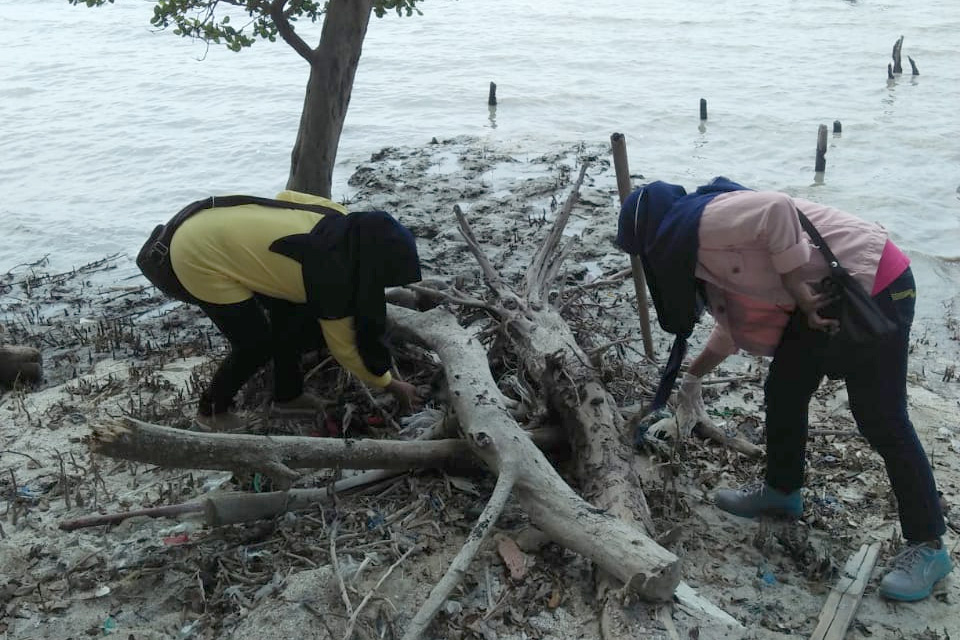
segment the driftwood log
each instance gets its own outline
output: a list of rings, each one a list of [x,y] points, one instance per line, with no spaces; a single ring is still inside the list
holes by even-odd
[[[0,346],[0,384],[7,385],[12,385],[18,382],[26,382],[31,383],[39,381],[42,376],[42,361],[40,351],[31,347],[11,345]]]

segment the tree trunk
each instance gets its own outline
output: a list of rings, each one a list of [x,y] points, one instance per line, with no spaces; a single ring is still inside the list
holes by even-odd
[[[291,167],[286,188],[327,197],[331,196],[332,178],[339,142],[351,95],[353,83],[373,5],[372,0],[330,0],[326,14],[319,44],[314,53],[296,142],[291,155]]]

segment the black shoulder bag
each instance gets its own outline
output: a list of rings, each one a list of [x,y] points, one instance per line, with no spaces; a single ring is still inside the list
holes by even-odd
[[[840,263],[820,234],[806,216],[798,210],[798,214],[801,225],[824,256],[830,269],[830,274],[820,284],[820,291],[832,294],[836,301],[820,311],[822,317],[839,319],[839,331],[830,338],[831,345],[845,351],[848,347],[859,348],[876,343],[893,335],[898,330],[898,326],[881,309],[869,294]]]
[[[155,287],[168,296],[184,302],[195,303],[200,302],[185,289],[176,276],[172,266],[169,254],[170,243],[175,232],[186,219],[204,209],[254,204],[283,209],[299,209],[312,211],[325,215],[331,213],[341,213],[337,210],[321,205],[314,205],[243,195],[214,196],[191,203],[178,212],[165,224],[157,225],[137,255],[136,264],[144,275]]]

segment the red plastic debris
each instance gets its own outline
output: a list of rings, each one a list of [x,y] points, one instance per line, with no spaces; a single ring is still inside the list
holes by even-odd
[[[164,544],[170,546],[182,544],[189,542],[189,534],[185,532],[178,535],[164,537],[162,540]]]

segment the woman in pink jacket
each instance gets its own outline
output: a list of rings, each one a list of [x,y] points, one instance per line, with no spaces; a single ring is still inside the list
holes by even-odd
[[[738,349],[773,357],[765,387],[767,455],[765,479],[737,489],[720,489],[714,495],[718,508],[746,519],[765,516],[797,518],[801,515],[809,401],[825,375],[845,380],[853,416],[861,433],[884,460],[897,501],[902,532],[907,544],[881,582],[880,592],[888,598],[907,601],[924,599],[953,566],[941,540],[945,526],[932,469],[908,416],[906,389],[907,357],[916,293],[908,258],[890,241],[884,228],[845,212],[777,192],[752,191],[722,177],[688,195],[682,187],[657,181],[635,191],[624,203],[619,217],[618,246],[641,259],[661,326],[677,338],[651,410],[666,404],[685,354],[686,341],[703,308],[709,309],[717,324],[703,352],[694,360],[682,382],[680,394],[687,412],[703,413],[698,379]],[[839,261],[898,327],[894,337],[866,348],[838,350],[830,339],[838,323],[823,313],[832,300],[815,285],[831,273],[823,256],[801,226],[799,211],[810,220]]]

